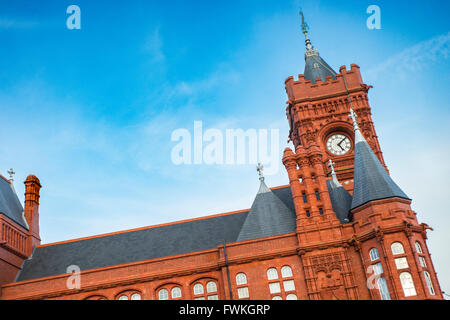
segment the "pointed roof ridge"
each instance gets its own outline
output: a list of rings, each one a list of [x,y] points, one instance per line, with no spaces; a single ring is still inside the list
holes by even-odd
[[[356,113],[350,108],[350,118],[352,118],[355,134],[354,179],[354,186],[351,206],[351,210],[372,201],[396,197],[411,200],[393,180],[382,165],[360,131],[356,118]]]
[[[18,197],[11,180],[6,179],[2,176],[3,179],[0,179],[0,214],[3,214],[29,231],[29,227],[24,216],[24,212],[23,207]]]
[[[328,166],[331,168],[331,173],[332,179],[327,181],[327,186],[331,201],[333,210],[341,223],[348,223],[350,220],[349,215],[352,199],[352,197],[339,181],[337,177],[336,173],[334,169],[334,164],[330,158]]]
[[[259,174],[260,186],[250,210],[243,224],[240,232],[236,241],[241,241],[259,238],[288,233],[296,231],[296,216],[277,195],[268,188],[264,181],[264,177],[262,173],[263,166],[258,163],[257,170]]]
[[[305,21],[302,11],[300,11],[300,15],[302,23],[301,25],[302,31],[305,37],[305,48],[306,46],[305,55],[305,63],[304,78],[311,81],[311,83],[316,83],[316,79],[319,78],[325,82],[327,76],[331,76],[335,80],[337,73],[321,58],[317,49],[314,49],[308,36],[309,27]]]

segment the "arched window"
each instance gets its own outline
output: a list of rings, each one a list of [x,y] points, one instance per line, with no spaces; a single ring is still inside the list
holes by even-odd
[[[372,248],[369,253],[369,254],[371,261],[373,261],[379,259],[379,253],[377,249],[376,248]]]
[[[435,295],[435,293],[431,278],[430,274],[426,271],[424,271],[424,273],[428,289],[431,295]]]
[[[278,273],[276,269],[275,268],[271,268],[267,270],[267,276],[268,280],[271,280],[278,279]]]
[[[247,279],[245,274],[243,273],[238,273],[236,276],[236,284],[239,285],[243,285],[247,284]]]
[[[219,300],[218,289],[218,287],[217,282],[211,279],[202,279],[197,281],[193,287],[194,300]],[[205,293],[205,289],[206,287],[206,291]]]
[[[286,296],[286,300],[298,300],[296,295],[294,294],[289,294]]]
[[[236,276],[236,285],[238,286],[237,291],[239,300],[240,299],[244,299],[249,298],[249,292],[247,284],[247,278],[245,274],[243,273],[238,273]]]
[[[275,296],[271,299],[274,300],[282,300],[282,297],[280,296]]]
[[[415,289],[413,280],[411,274],[408,272],[402,272],[400,275],[400,279],[404,293],[405,297],[412,296],[416,295],[416,291]]]
[[[423,253],[423,251],[421,246],[419,242],[417,240],[415,243],[416,251],[419,253]]]
[[[158,295],[158,299],[161,300],[167,300],[169,299],[168,290],[166,289],[161,289],[160,291],[159,289]]]
[[[209,281],[206,286],[206,289],[208,293],[217,292],[217,286],[215,282],[213,281]]]
[[[401,254],[405,254],[403,245],[399,242],[394,242],[391,246],[391,248],[393,255]]]
[[[281,269],[281,274],[283,278],[290,277],[294,276],[293,275],[291,267],[287,266],[283,266]]]
[[[133,290],[128,290],[130,291],[123,292],[119,294],[116,298],[118,300],[141,300],[141,294]]]
[[[181,289],[178,287],[173,287],[171,291],[171,295],[172,299],[180,298],[182,296]]]
[[[198,283],[195,285],[194,286],[194,294],[196,295],[200,294],[204,294],[204,288],[202,284]]]
[[[141,295],[139,293],[135,293],[131,295],[131,300],[141,300]]]
[[[385,278],[381,277],[379,279],[378,277],[377,283],[380,294],[382,300],[391,300],[389,292]]]

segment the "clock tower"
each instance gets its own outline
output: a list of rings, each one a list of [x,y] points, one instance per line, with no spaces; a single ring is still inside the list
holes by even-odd
[[[301,13],[302,23],[302,30],[305,37],[305,66],[304,73],[299,75],[296,80],[291,76],[286,79],[285,86],[288,97],[286,112],[290,127],[289,140],[293,142],[296,149],[301,148],[307,149],[314,145],[321,149],[323,169],[328,170],[326,165],[330,159],[336,164],[335,169],[338,179],[344,183],[344,187],[349,191],[353,189],[354,155],[354,136],[352,124],[348,116],[351,106],[358,116],[360,127],[363,135],[382,164],[386,168],[371,115],[371,110],[368,100],[368,92],[371,86],[365,84],[362,79],[359,66],[353,63],[348,71],[344,65],[340,67],[339,72],[335,72],[320,56],[318,50],[314,49],[308,36],[308,27]]]
[[[371,116],[371,110],[368,100],[368,92],[371,87],[363,82],[359,66],[352,63],[349,70],[343,65],[336,73],[320,56],[318,50],[314,49],[308,36],[308,28],[301,13],[302,29],[305,36],[305,71],[295,79],[291,76],[286,79],[285,86],[288,97],[286,112],[290,128],[289,140],[293,142],[295,149],[285,148],[283,162],[287,171],[296,215],[296,235],[298,239],[297,251],[304,274],[308,299],[443,299],[426,242],[428,225],[418,222],[416,214],[411,208],[411,200],[391,178],[386,167]],[[374,285],[370,283],[374,276],[378,279]]]

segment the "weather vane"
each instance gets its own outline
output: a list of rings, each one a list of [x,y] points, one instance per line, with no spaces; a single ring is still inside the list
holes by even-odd
[[[15,173],[13,169],[12,168],[8,170],[7,173],[8,173],[10,177],[10,181],[13,181],[13,177]]]
[[[304,16],[302,11],[300,9],[300,15],[302,23],[301,25],[303,32],[305,35],[306,37],[308,32],[309,27],[305,21]]]

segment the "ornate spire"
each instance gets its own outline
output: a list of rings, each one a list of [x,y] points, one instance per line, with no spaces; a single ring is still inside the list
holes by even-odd
[[[319,78],[325,82],[327,76],[331,76],[334,79],[336,79],[336,74],[332,68],[319,56],[318,50],[315,50],[310,41],[308,34],[309,27],[305,21],[304,16],[302,11],[300,11],[301,25],[302,32],[305,37],[305,44],[306,48],[305,53],[305,67],[304,76],[306,80],[310,80],[312,84],[315,83],[315,79]]]
[[[404,193],[392,179],[380,162],[361,133],[357,120],[357,115],[351,107],[349,116],[352,120],[355,134],[354,168],[354,185],[351,209],[354,209],[362,205],[371,201],[389,198],[397,197],[409,200],[408,196]]]
[[[301,25],[302,31],[305,37],[306,53],[306,55],[311,54],[319,55],[318,54],[317,50],[316,49],[315,51],[308,36],[308,33],[309,27],[305,21],[304,16],[302,11],[300,11],[300,15],[302,23]]]
[[[329,162],[328,167],[330,167],[331,171],[332,180],[336,187],[337,186],[341,186],[340,182],[338,181],[336,173],[334,169],[335,164],[330,158]]]
[[[360,131],[360,129],[357,120],[357,116],[353,109],[351,107],[349,116],[352,120],[355,134],[355,144],[362,141],[366,141],[365,140]]]
[[[263,168],[263,164],[262,166],[259,162],[256,168],[257,172],[258,170],[259,178],[260,182],[261,180],[260,187],[258,193],[258,194],[263,193],[270,192],[270,190],[266,185],[264,181]]]

